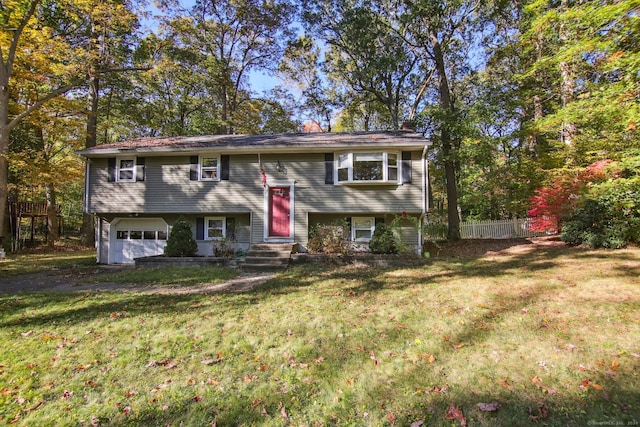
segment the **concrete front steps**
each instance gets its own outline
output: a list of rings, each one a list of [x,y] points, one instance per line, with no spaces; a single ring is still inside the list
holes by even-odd
[[[287,268],[291,259],[291,255],[294,250],[295,243],[259,243],[251,246],[241,267],[242,270],[248,272],[265,272],[280,271]]]

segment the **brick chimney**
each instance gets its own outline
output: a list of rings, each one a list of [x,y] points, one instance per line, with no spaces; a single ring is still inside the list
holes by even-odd
[[[401,131],[408,131],[415,132],[416,130],[415,122],[411,120],[407,120],[403,122],[401,126]]]

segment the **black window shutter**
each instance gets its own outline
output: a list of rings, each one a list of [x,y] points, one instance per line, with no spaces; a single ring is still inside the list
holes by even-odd
[[[235,222],[235,218],[226,218],[226,238],[231,241],[235,241],[236,237],[235,236],[235,229],[236,231]]]
[[[204,240],[204,230],[205,226],[203,217],[199,217],[197,218],[196,219],[196,240]]]
[[[145,158],[143,157],[137,157],[136,160],[136,181],[144,181],[145,179]]]
[[[197,156],[191,156],[190,159],[190,180],[193,181],[197,181],[198,179],[198,169],[199,157]]]
[[[116,180],[116,158],[108,158],[108,176],[107,178],[108,182],[115,182]]]
[[[325,184],[334,184],[334,157],[333,153],[325,153]]]
[[[375,217],[375,224],[376,228],[379,224],[383,223],[384,225],[385,221],[385,218],[383,217]]]
[[[401,161],[402,169],[402,183],[412,183],[412,177],[411,156],[411,152],[404,151],[402,154],[402,163]]]
[[[229,180],[229,172],[230,160],[229,155],[221,155],[220,166],[221,166],[220,179],[223,180]]]

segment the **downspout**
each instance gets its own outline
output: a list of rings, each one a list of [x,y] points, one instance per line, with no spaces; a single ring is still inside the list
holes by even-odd
[[[89,194],[88,196],[89,188],[89,181],[90,163],[90,159],[86,159],[88,160],[85,163],[85,182],[83,206],[83,213],[88,214],[88,206]]]
[[[421,214],[419,218],[418,241],[417,255],[422,256],[422,250],[423,238],[422,233],[423,223],[427,213],[431,207],[429,205],[428,188],[427,186],[429,181],[428,176],[429,172],[426,158],[427,156],[427,151],[430,145],[428,144],[424,146],[421,157],[422,177],[422,199]]]
[[[91,159],[87,158],[85,165],[85,182],[83,204],[83,214],[89,214],[89,195],[90,165]],[[102,251],[102,219],[98,218],[98,234],[94,240],[94,243],[96,247],[96,261],[99,265],[101,263]],[[95,228],[93,233],[96,233]]]
[[[99,264],[103,263],[102,262],[102,250],[103,222],[102,217],[98,217],[97,221],[98,227],[98,235],[96,241],[96,248],[97,246],[96,255],[96,262]],[[107,265],[109,261],[110,260],[107,260]]]

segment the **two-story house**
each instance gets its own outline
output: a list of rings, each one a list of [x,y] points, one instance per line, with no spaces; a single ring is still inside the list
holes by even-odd
[[[371,238],[377,221],[391,221],[395,216],[404,214],[419,217],[426,212],[428,188],[426,153],[430,143],[423,135],[409,131],[390,132],[281,134],[277,135],[226,135],[183,137],[142,138],[86,149],[79,152],[86,159],[85,210],[97,217],[97,258],[100,263],[130,263],[138,257],[162,254],[172,224],[181,214],[190,220],[200,255],[212,255],[214,241],[222,238],[233,242],[237,248],[247,249],[253,244],[264,242],[292,242],[305,251],[310,228],[316,225],[346,218],[350,226],[351,241],[366,243]],[[415,228],[407,227],[407,242],[418,248],[419,236]]]

